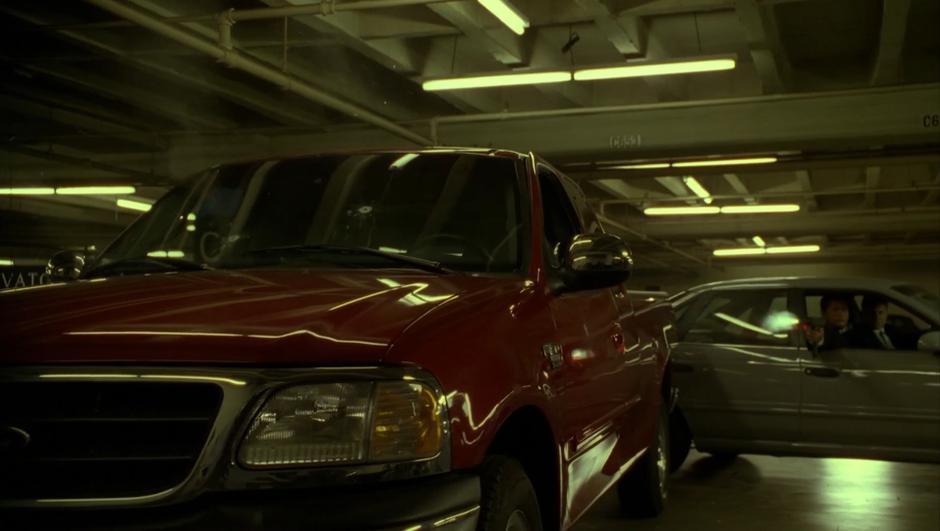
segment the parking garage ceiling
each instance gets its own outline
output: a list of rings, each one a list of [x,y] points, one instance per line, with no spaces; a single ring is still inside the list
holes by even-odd
[[[940,259],[940,33],[935,32],[940,3],[928,0],[512,0],[530,26],[519,36],[475,1],[377,1],[325,2],[288,0],[6,0],[0,6],[1,187],[128,183],[138,186],[134,199],[152,202],[174,181],[209,165],[251,157],[377,147],[409,148],[421,144],[486,146],[537,152],[580,182],[601,211],[609,229],[629,237],[644,266],[692,269],[720,266],[713,249],[745,244],[757,236],[772,244],[821,244],[825,251],[806,260]],[[134,212],[115,207],[114,198],[50,196],[0,198],[0,241],[18,254],[47,255],[52,249],[106,242],[133,218]],[[573,72],[596,67],[704,59],[734,58],[735,68],[713,72],[434,92],[424,90],[423,81],[512,72]],[[688,185],[692,176],[715,205],[800,204],[798,214],[655,218],[644,214],[646,207],[703,205],[707,202]],[[239,11],[316,5],[323,12],[240,20]],[[684,167],[681,162],[766,157],[774,162]],[[219,30],[228,25],[231,41]]]

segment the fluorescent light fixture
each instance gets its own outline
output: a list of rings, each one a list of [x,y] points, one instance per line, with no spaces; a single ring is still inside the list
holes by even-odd
[[[60,187],[56,188],[55,193],[59,195],[121,195],[134,194],[137,190],[132,186],[77,186],[75,187]]]
[[[766,242],[759,236],[754,236],[752,239],[753,242],[760,247],[766,247]]]
[[[779,254],[802,253],[808,253],[817,252],[821,249],[819,245],[799,245],[795,246],[780,246],[767,248],[767,254]]]
[[[48,187],[23,187],[21,188],[0,188],[0,195],[53,195],[55,192],[54,188]]]
[[[566,82],[571,80],[571,72],[551,71],[549,72],[509,73],[431,80],[425,81],[422,86],[425,91],[439,91],[495,87],[540,84]]]
[[[512,31],[518,35],[522,35],[526,29],[530,24],[527,18],[510,4],[504,0],[478,0],[479,3]]]
[[[649,207],[644,210],[644,214],[651,216],[678,215],[708,215],[717,214],[722,210],[716,206],[689,206],[687,207]]]
[[[14,261],[11,259],[4,258],[0,258],[0,266],[8,267],[12,267],[14,265]]]
[[[121,379],[138,378],[140,375],[132,374],[104,373],[71,373],[67,374],[51,373],[47,373],[43,374],[39,374],[39,378],[60,379]]]
[[[163,258],[183,258],[185,255],[183,251],[179,250],[157,250],[146,253],[148,257]]]
[[[811,253],[820,251],[820,245],[800,245],[798,246],[783,246],[764,248],[765,247],[746,248],[715,249],[712,255],[722,257],[772,254]]]
[[[574,72],[574,80],[579,81],[586,81],[625,78],[669,75],[717,71],[734,69],[737,61],[731,57],[719,58],[702,59],[655,63],[640,63],[617,66],[583,69]]]
[[[721,214],[751,214],[774,213],[788,213],[800,211],[800,206],[796,204],[773,204],[771,205],[748,205],[726,206],[721,207]]]
[[[713,200],[710,193],[699,183],[695,177],[688,176],[683,178],[683,181],[688,188],[699,197],[703,199],[706,204],[711,204]]]
[[[732,159],[712,159],[689,161],[672,162],[672,167],[676,168],[699,167],[724,166],[741,165],[769,164],[777,162],[777,157],[769,156],[771,157],[756,157]]]
[[[670,163],[641,163],[643,164],[622,165],[612,166],[601,168],[607,170],[632,170],[655,169],[666,169],[670,167]]]
[[[121,208],[138,211],[145,212],[149,211],[152,205],[147,203],[132,200],[124,199],[116,199],[116,205]]]
[[[754,255],[762,255],[766,253],[766,248],[729,248],[727,249],[716,249],[713,251],[713,255],[719,257]]]
[[[416,153],[408,153],[403,155],[397,159],[389,166],[389,170],[401,170],[408,164],[420,155]]]

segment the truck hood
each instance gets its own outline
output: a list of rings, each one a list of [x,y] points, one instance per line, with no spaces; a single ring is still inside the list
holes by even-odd
[[[222,270],[98,279],[0,292],[0,364],[41,364],[110,363],[349,364],[379,363],[397,337],[412,323],[435,308],[468,293],[496,288],[501,284],[518,284],[521,280],[480,278],[457,274],[437,275],[401,270]]]

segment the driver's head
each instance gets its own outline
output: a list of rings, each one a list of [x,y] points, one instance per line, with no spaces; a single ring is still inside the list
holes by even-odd
[[[887,319],[887,303],[883,298],[871,296],[866,296],[862,303],[862,313],[867,324],[876,330],[884,329]]]
[[[839,295],[825,295],[821,301],[821,310],[827,327],[844,328],[849,324],[850,312],[850,301],[847,297]]]

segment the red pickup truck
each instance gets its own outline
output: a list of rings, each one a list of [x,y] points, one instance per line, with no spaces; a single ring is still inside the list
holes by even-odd
[[[0,528],[217,529],[420,529],[567,530],[609,489],[616,486],[626,510],[654,515],[663,509],[668,469],[669,346],[674,340],[670,306],[631,296],[624,286],[633,262],[621,239],[603,232],[578,185],[533,155],[485,149],[430,149],[417,151],[308,156],[219,166],[175,187],[94,259],[59,254],[49,268],[63,282],[0,292]]]

